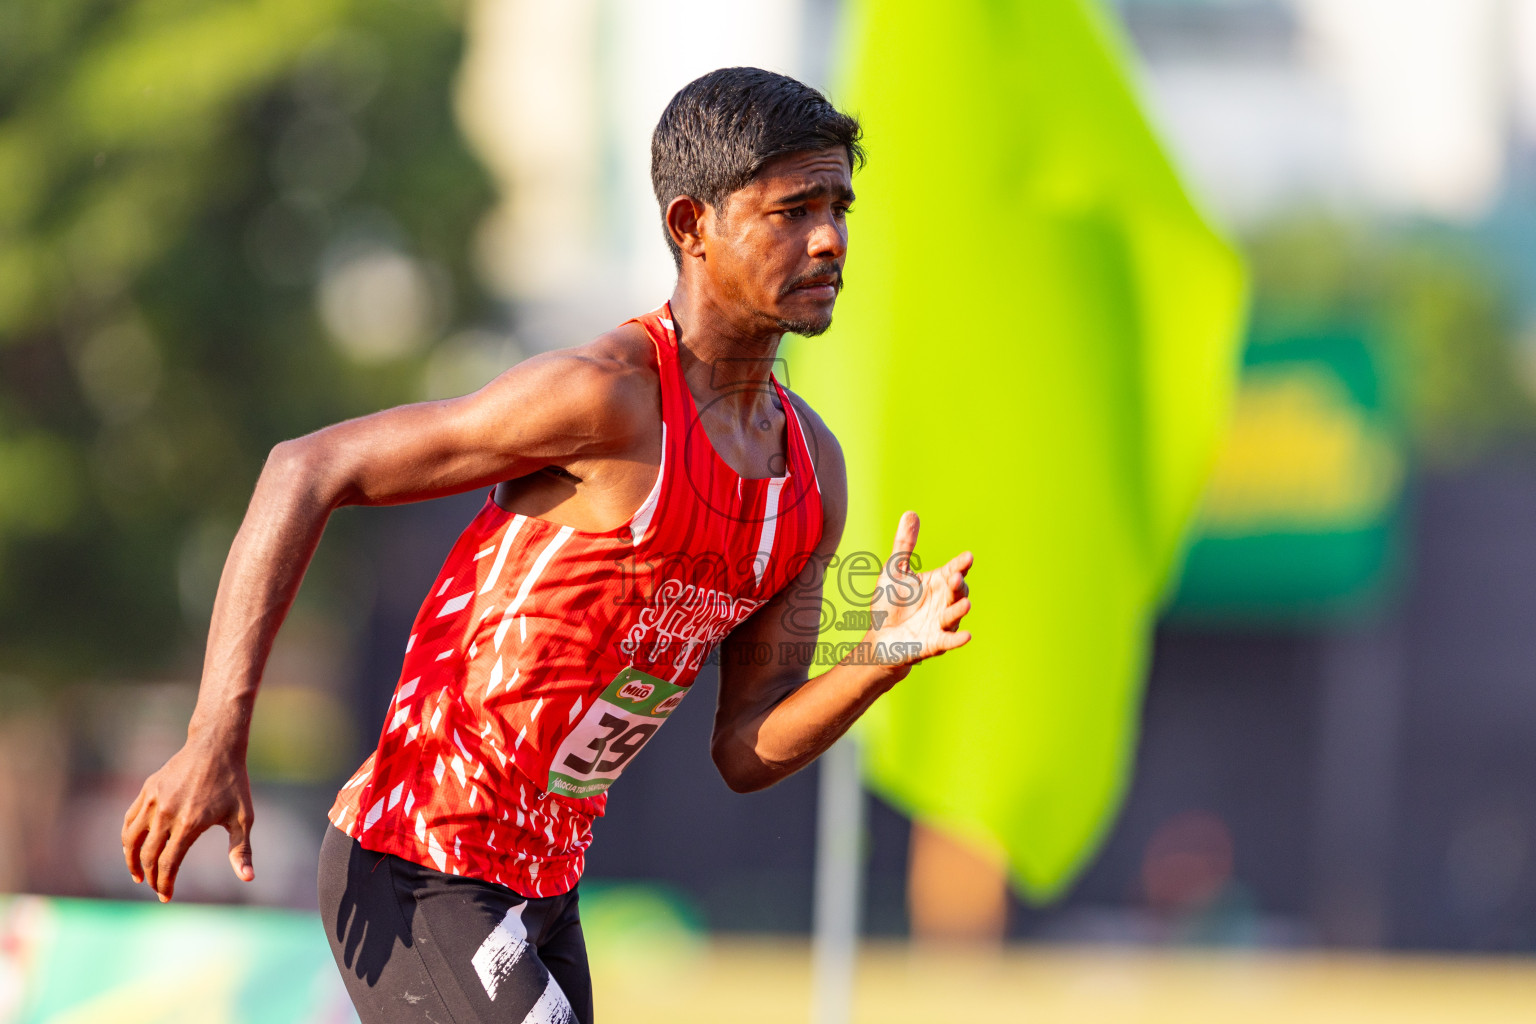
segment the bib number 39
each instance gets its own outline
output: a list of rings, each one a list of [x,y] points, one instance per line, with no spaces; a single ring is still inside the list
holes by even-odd
[[[569,797],[584,798],[604,792],[682,700],[687,690],[630,667],[618,673],[563,741],[552,762],[547,791]]]

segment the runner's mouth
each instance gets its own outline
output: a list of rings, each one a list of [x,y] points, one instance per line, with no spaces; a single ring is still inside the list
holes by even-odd
[[[818,297],[827,298],[834,297],[841,288],[841,276],[837,274],[824,274],[794,282],[789,289],[792,292],[804,293]]]

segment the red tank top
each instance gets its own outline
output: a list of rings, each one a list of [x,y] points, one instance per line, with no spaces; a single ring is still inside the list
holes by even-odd
[[[490,499],[457,540],[418,614],[377,748],[337,796],[329,819],[369,850],[392,853],[439,870],[501,883],[526,896],[551,896],[572,889],[581,874],[593,820],[604,812],[608,787],[687,693],[699,670],[726,634],[798,575],[822,536],[822,508],[811,452],[789,396],[770,374],[786,419],[787,466],[782,477],[743,480],[716,453],[699,420],[697,405],[680,371],[670,308],[636,318],[655,345],[663,424],[662,461],[652,491],[628,521],[610,531],[588,532],[503,510]]]

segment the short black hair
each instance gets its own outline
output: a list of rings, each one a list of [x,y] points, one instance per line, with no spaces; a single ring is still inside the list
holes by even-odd
[[[793,78],[754,67],[730,67],[710,72],[684,86],[668,103],[653,134],[651,172],[653,186],[664,220],[667,208],[677,196],[688,195],[722,212],[725,198],[752,181],[769,161],[790,153],[843,146],[853,170],[863,164],[862,129],[856,118],[837,110],[821,92]],[[681,264],[681,252],[663,222],[664,233],[675,262]]]

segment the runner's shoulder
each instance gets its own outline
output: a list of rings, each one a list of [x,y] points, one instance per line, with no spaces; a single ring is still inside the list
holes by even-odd
[[[642,327],[627,323],[584,344],[557,350],[533,358],[543,386],[567,405],[570,415],[586,422],[601,422],[608,430],[623,433],[643,431],[660,419],[658,372],[651,343]]]
[[[799,419],[813,464],[824,517],[822,545],[834,550],[842,535],[847,516],[847,480],[845,458],[839,441],[820,415],[799,395],[785,387],[785,391]]]
[[[808,446],[818,478],[824,487],[833,482],[840,489],[845,488],[846,474],[844,455],[839,441],[820,415],[799,395],[785,385],[784,390],[798,416],[804,432],[807,436]]]

